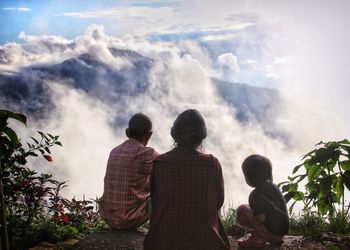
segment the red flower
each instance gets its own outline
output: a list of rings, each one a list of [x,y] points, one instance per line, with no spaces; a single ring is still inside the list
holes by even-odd
[[[44,157],[47,161],[52,162],[53,160],[52,156],[50,155],[43,155]]]
[[[29,186],[30,182],[29,180],[24,180],[21,182],[21,186],[25,188],[25,187]]]
[[[61,215],[56,218],[56,220],[59,222],[68,223],[70,220],[68,215],[64,214]]]

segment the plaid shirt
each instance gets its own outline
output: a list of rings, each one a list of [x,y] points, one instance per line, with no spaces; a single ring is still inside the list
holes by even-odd
[[[145,208],[150,195],[149,189],[149,177],[152,167],[154,158],[158,155],[153,148],[146,147],[138,141],[134,139],[129,139],[113,149],[109,156],[104,182],[104,192],[100,200],[100,210],[102,218],[113,228],[118,229],[123,229],[135,227],[141,225],[149,218]]]
[[[152,211],[150,229],[144,243],[144,250],[172,250],[170,249],[179,250],[206,250],[229,249],[229,242],[226,235],[218,215],[218,211],[222,207],[224,199],[224,189],[222,171],[219,161],[213,156],[208,154],[204,154],[192,149],[177,147],[171,151],[159,156],[154,162],[154,166],[151,175],[151,191]]]

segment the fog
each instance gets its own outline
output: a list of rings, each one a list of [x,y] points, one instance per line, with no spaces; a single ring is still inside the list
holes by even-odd
[[[52,65],[86,53],[111,66],[116,70],[132,67],[132,63],[124,58],[117,58],[111,55],[109,48],[130,49],[152,59],[153,63],[149,73],[149,86],[144,93],[129,95],[115,93],[117,101],[104,100],[79,89],[63,83],[67,79],[47,79],[51,97],[55,103],[56,109],[45,111],[49,114],[43,121],[29,117],[28,125],[29,133],[22,127],[15,125],[25,141],[36,129],[60,136],[63,147],[54,147],[53,152],[54,163],[48,163],[43,159],[32,162],[34,168],[53,173],[55,179],[68,182],[68,186],[63,192],[66,196],[79,198],[101,196],[103,188],[103,180],[108,155],[111,149],[125,140],[125,125],[132,113],[143,112],[152,119],[154,132],[149,144],[162,154],[174,147],[170,134],[172,123],[180,112],[188,108],[197,108],[202,114],[208,127],[208,137],[203,143],[202,151],[215,155],[221,163],[225,179],[226,206],[235,205],[246,201],[251,189],[245,184],[240,165],[246,156],[255,153],[263,154],[272,160],[275,183],[285,181],[295,165],[299,164],[303,154],[313,149],[315,144],[322,140],[342,140],[348,136],[349,128],[343,96],[336,98],[342,91],[326,87],[334,80],[344,86],[344,78],[340,76],[344,71],[344,64],[340,69],[332,65],[327,72],[323,71],[326,67],[317,52],[323,51],[327,57],[335,59],[342,52],[339,48],[331,53],[327,49],[324,42],[317,45],[304,46],[307,42],[314,43],[319,33],[307,36],[301,28],[294,32],[290,22],[296,17],[290,13],[285,20],[285,29],[290,28],[291,34],[286,35],[288,41],[295,41],[294,45],[280,48],[278,53],[268,47],[278,43],[279,39],[277,35],[265,36],[264,41],[265,54],[259,59],[265,66],[255,72],[263,71],[274,79],[272,86],[280,90],[285,101],[278,109],[270,129],[284,132],[284,138],[269,135],[260,123],[254,119],[243,123],[235,119],[235,108],[227,104],[217,92],[212,81],[212,75],[224,80],[254,83],[254,79],[244,76],[249,73],[247,67],[263,67],[249,56],[251,52],[247,46],[238,46],[234,54],[228,51],[212,56],[218,48],[213,45],[212,49],[202,46],[198,41],[154,41],[144,37],[107,35],[103,26],[92,24],[83,35],[69,39],[58,36],[34,36],[20,33],[21,43],[8,43],[0,46],[3,52],[0,69],[3,74],[12,74],[23,71],[26,67]],[[248,40],[255,35],[246,32],[240,33],[241,39]],[[275,32],[276,24],[270,26],[263,22],[260,27],[268,27]],[[333,101],[325,102],[325,97],[328,92]],[[254,15],[248,14],[249,20],[257,21]],[[214,39],[206,34],[207,41]],[[279,35],[285,34],[283,29]],[[0,102],[4,107],[8,104]],[[317,20],[321,20],[321,13]]]

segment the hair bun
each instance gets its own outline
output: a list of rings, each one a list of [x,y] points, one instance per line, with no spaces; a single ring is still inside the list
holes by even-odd
[[[176,141],[181,137],[195,137],[201,140],[205,139],[207,135],[207,130],[206,125],[204,119],[200,113],[195,109],[188,109],[179,114],[174,123],[171,130],[171,135],[174,139]]]

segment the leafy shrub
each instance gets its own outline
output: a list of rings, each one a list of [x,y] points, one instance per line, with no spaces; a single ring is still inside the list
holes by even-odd
[[[292,174],[295,176],[288,177],[289,181],[280,183],[282,191],[287,202],[294,200],[289,210],[292,211],[294,204],[299,201],[303,202],[305,209],[315,207],[317,207],[318,211],[323,215],[333,216],[336,211],[336,204],[340,205],[343,214],[346,210],[346,206],[344,198],[344,189],[346,188],[350,191],[350,142],[346,139],[342,141],[321,142],[317,144],[317,148],[306,154],[303,158],[303,163],[295,167]],[[306,181],[305,188],[305,192],[299,191],[299,185],[304,181]],[[303,165],[304,172],[297,174]]]
[[[39,138],[30,137],[31,141],[24,148],[15,131],[8,126],[8,119],[14,119],[26,125],[26,117],[22,114],[18,114],[5,110],[0,110],[0,147],[1,183],[3,187],[0,192],[1,196],[2,219],[1,224],[2,230],[4,231],[2,241],[3,249],[9,249],[9,245],[14,249],[25,249],[32,246],[40,241],[48,241],[54,243],[75,236],[83,236],[94,230],[105,227],[100,218],[96,210],[97,204],[97,200],[77,200],[75,199],[69,200],[61,196],[60,191],[67,186],[64,182],[60,182],[52,178],[52,175],[46,174],[38,174],[36,171],[26,167],[28,157],[37,157],[40,155],[49,162],[53,161],[51,154],[50,148],[56,145],[63,146],[58,140],[60,136],[55,136],[38,131]],[[9,237],[5,237],[8,233]]]

